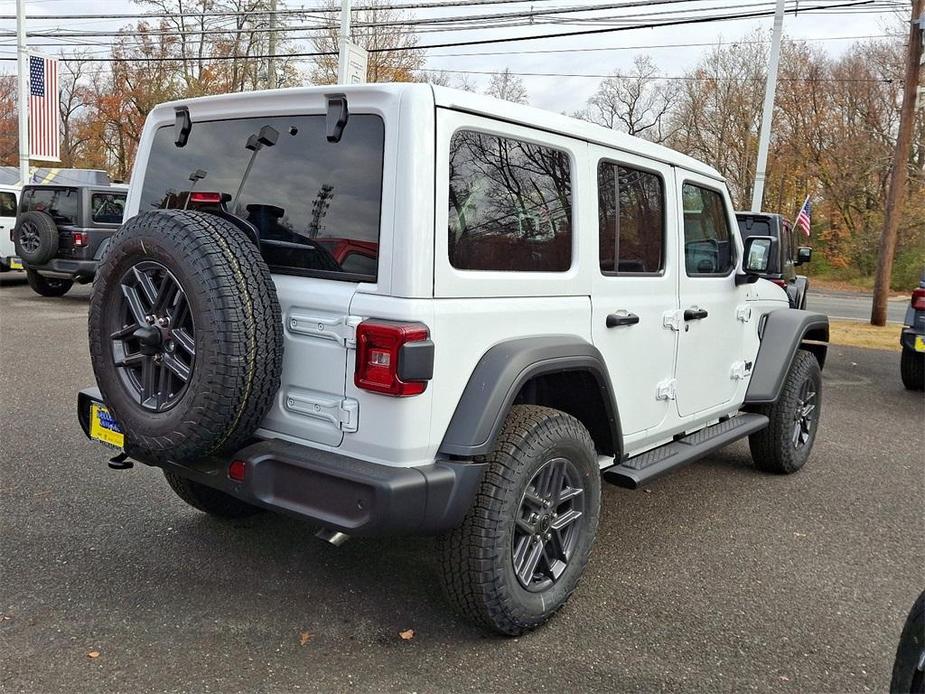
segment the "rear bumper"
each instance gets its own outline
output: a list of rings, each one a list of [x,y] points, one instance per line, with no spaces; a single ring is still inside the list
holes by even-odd
[[[214,458],[192,464],[158,463],[163,469],[221,491],[254,505],[288,514],[352,535],[436,534],[457,527],[473,503],[485,465],[466,461],[438,460],[429,465],[414,467],[396,467],[372,463],[335,453],[276,439],[255,442],[226,458]],[[85,434],[89,435],[89,411],[91,401],[102,401],[96,388],[83,390],[78,397],[78,416]],[[233,481],[228,475],[228,467],[232,460],[244,462],[244,481]]]
[[[925,350],[925,342],[920,339],[917,344],[916,338],[925,338],[925,333],[910,327],[905,327],[902,332],[900,340],[902,347],[914,351],[921,353]]]
[[[95,275],[99,264],[98,260],[75,260],[60,258],[53,258],[47,263],[39,266],[31,265],[27,266],[44,276],[61,279],[72,279],[90,281]]]

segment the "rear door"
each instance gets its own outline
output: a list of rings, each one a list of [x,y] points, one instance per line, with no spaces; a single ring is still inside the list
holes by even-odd
[[[360,284],[377,282],[381,214],[384,126],[382,116],[351,111],[349,121],[339,142],[327,141],[324,114],[194,120],[186,145],[177,148],[173,124],[160,127],[153,136],[138,209],[196,208],[225,216],[255,232],[263,256],[273,274],[284,320],[284,356],[281,386],[274,404],[262,425],[264,435],[279,435],[339,447],[346,432],[357,431],[358,402],[346,396],[347,361],[353,347],[354,329],[359,320],[350,317],[350,304]],[[348,262],[350,256],[335,249],[362,246],[365,263]]]
[[[674,200],[674,181],[671,167],[620,152],[592,147],[597,185],[597,259],[592,286],[592,339],[605,358],[618,402],[631,405],[621,407],[620,415],[624,436],[631,443],[643,443],[648,434],[658,430],[669,413],[668,391],[674,368],[677,334],[664,325],[663,317],[677,309],[677,272],[676,245],[667,242],[676,232],[675,215],[667,213]]]
[[[675,322],[679,338],[676,373],[678,413],[683,417],[701,415],[706,418],[731,402],[744,375],[740,371],[744,366],[742,359],[748,311],[745,307],[747,286],[736,287],[735,280],[738,251],[734,232],[735,222],[727,190],[723,184],[712,179],[676,169],[678,195],[676,199],[683,221],[680,237],[682,250],[679,266],[679,308]]]
[[[10,189],[0,188],[0,258],[7,258],[15,255],[14,245],[11,239],[11,232],[15,224],[18,200],[16,192]]]

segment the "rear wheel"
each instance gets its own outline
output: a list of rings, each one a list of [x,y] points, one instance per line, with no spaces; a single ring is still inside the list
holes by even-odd
[[[492,453],[487,456],[488,467],[475,502],[460,527],[439,538],[442,583],[449,601],[464,616],[482,626],[507,635],[517,635],[542,625],[564,605],[575,589],[589,557],[597,529],[601,492],[600,473],[593,441],[584,426],[566,413],[543,407],[515,405],[507,419]]]
[[[918,352],[903,346],[901,358],[901,375],[902,381],[906,389],[920,391],[925,389],[925,353]]]
[[[28,283],[31,289],[42,296],[49,297],[60,297],[69,291],[73,284],[73,281],[64,279],[46,277],[31,269],[27,269],[26,274]]]
[[[166,471],[165,476],[168,483],[180,498],[188,504],[198,510],[217,517],[233,519],[247,517],[263,511],[259,508],[246,503],[230,495]]]
[[[813,354],[805,350],[798,350],[785,380],[780,396],[776,402],[756,410],[769,416],[769,427],[749,436],[750,451],[756,467],[764,471],[779,474],[790,474],[802,468],[809,456],[816,436],[817,427],[821,413],[821,372],[818,362]]]

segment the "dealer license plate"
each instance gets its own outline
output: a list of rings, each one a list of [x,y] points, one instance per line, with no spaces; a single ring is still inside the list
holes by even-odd
[[[122,431],[118,424],[105,406],[99,403],[91,403],[90,432],[91,438],[120,449],[124,446],[124,436]]]

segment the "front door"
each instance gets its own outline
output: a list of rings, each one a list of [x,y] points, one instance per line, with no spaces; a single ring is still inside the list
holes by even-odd
[[[725,186],[712,179],[676,170],[678,195],[676,203],[682,212],[681,245],[682,251],[679,264],[679,309],[675,322],[679,338],[676,372],[678,413],[683,417],[701,414],[705,419],[728,404],[735,395],[745,367],[741,361],[746,327],[746,286],[735,286],[737,259],[740,255],[731,203]]]
[[[672,244],[665,242],[677,234],[674,216],[667,213],[675,198],[672,168],[628,155],[591,147],[597,182],[597,261],[592,284],[592,334],[594,342],[605,358],[620,410],[621,426],[628,443],[642,443],[662,425],[669,412],[670,405],[666,395],[659,396],[659,387],[670,385],[678,335],[664,326],[663,314],[677,310],[677,259]]]

